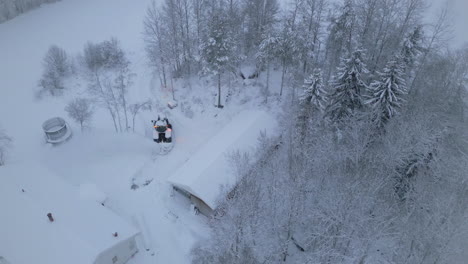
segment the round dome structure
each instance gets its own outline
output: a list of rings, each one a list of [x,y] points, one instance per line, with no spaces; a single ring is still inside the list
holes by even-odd
[[[68,139],[71,135],[71,130],[68,125],[66,121],[63,118],[59,117],[55,117],[47,120],[43,123],[42,127],[46,137],[46,141],[49,143],[60,143]]]

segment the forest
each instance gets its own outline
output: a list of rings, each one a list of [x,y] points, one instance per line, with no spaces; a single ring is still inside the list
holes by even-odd
[[[189,78],[194,75],[209,76],[220,92],[227,78],[255,78],[263,75],[265,100],[269,99],[270,74],[282,74],[278,106],[284,111],[281,121],[284,131],[279,138],[260,138],[256,153],[258,162],[250,163],[251,157],[238,154],[232,157],[240,182],[222,201],[214,217],[209,220],[213,237],[200,243],[193,251],[193,263],[451,263],[450,257],[461,248],[456,236],[467,232],[467,139],[466,98],[468,48],[448,49],[451,32],[447,8],[441,9],[436,20],[429,24],[422,21],[428,6],[424,0],[294,0],[287,2],[272,0],[167,0],[161,5],[154,4],[147,9],[144,35],[148,56],[160,75],[163,86],[172,78]],[[247,77],[240,70],[243,65],[255,65],[255,74]]]

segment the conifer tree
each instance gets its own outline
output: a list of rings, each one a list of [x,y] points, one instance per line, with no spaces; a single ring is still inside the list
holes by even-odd
[[[363,105],[362,92],[367,88],[362,75],[368,73],[368,71],[362,57],[363,51],[358,50],[353,52],[350,58],[342,59],[341,64],[331,83],[332,88],[333,90],[329,98],[329,104],[326,110],[326,115],[334,121],[337,121],[345,117],[352,116],[355,110],[361,109]]]
[[[223,10],[220,7],[218,12],[214,12],[208,28],[207,36],[204,42],[201,46],[201,56],[203,64],[203,73],[216,76],[217,80],[218,94],[218,98],[217,107],[222,107],[221,102],[221,77],[224,72],[228,70],[232,70],[238,61],[238,57],[236,54],[236,49],[237,43],[230,33],[228,20],[225,18]]]
[[[356,14],[354,8],[354,4],[352,0],[345,0],[338,17],[332,19],[329,29],[330,34],[328,36],[325,54],[326,60],[328,64],[328,68],[326,72],[326,80],[328,80],[333,70],[340,62],[340,58],[347,55],[351,54],[353,47],[353,37],[355,30],[355,26]]]
[[[407,92],[405,79],[403,78],[404,74],[402,67],[397,60],[393,60],[388,63],[383,72],[379,73],[380,79],[372,82],[369,88],[370,92],[365,103],[371,106],[376,112],[380,122],[384,123],[397,114],[399,109],[404,101],[403,97]]]
[[[327,94],[324,88],[322,73],[320,69],[315,69],[313,73],[309,77],[305,79],[303,87],[304,88],[304,92],[300,99],[301,104],[309,104],[315,109],[320,111],[324,111],[326,106],[327,100]]]
[[[403,42],[400,56],[402,61],[405,63],[401,66],[403,66],[403,71],[407,70],[413,66],[416,58],[422,51],[423,49],[421,45],[421,43],[423,35],[422,28],[421,26],[417,26],[412,32],[410,32]]]

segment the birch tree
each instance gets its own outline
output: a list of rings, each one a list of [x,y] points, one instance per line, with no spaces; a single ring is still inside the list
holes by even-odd
[[[88,69],[89,91],[96,99],[99,103],[107,109],[112,118],[116,132],[128,131],[129,128],[128,103],[127,97],[128,89],[132,84],[134,76],[130,69],[130,63],[126,57],[117,40],[113,39],[96,44],[89,43],[85,46],[84,55],[84,60]]]

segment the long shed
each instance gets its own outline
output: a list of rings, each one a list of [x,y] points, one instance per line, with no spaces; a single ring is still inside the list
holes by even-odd
[[[172,175],[168,178],[168,182],[172,184],[174,189],[188,197],[201,213],[205,215],[210,215],[217,206],[218,199],[219,199],[234,187],[237,182],[238,178],[229,160],[229,155],[236,151],[243,153],[251,153],[257,144],[260,133],[264,132],[268,135],[272,135],[277,125],[276,120],[269,114],[263,111],[243,111],[233,118],[231,122],[224,127],[198,151],[181,167]]]

